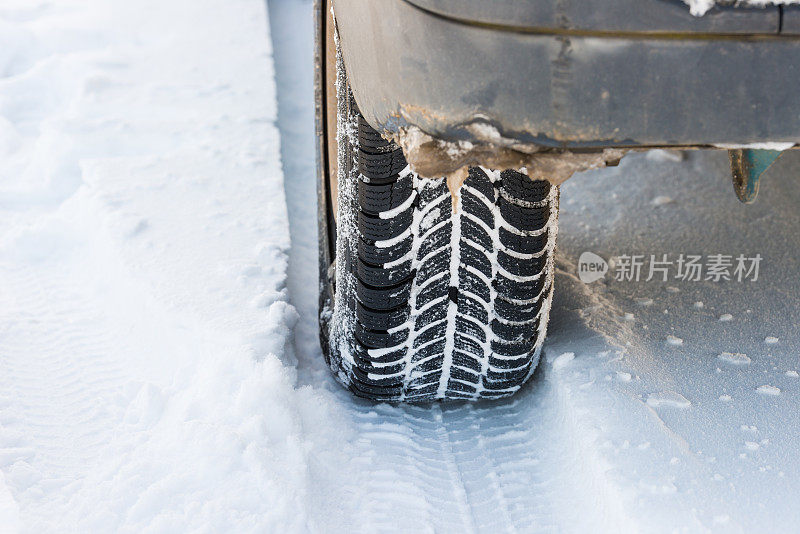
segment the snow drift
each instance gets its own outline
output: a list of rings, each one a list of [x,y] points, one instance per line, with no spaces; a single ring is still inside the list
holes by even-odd
[[[312,518],[298,510],[313,509],[315,445],[307,440],[319,431],[324,445],[332,418],[314,391],[297,389],[291,333],[298,314],[288,301],[286,276],[289,235],[280,164],[274,83],[265,4],[250,0],[185,0],[129,2],[73,1],[40,4],[8,0],[0,13],[0,531],[20,525],[26,532],[306,531]]]

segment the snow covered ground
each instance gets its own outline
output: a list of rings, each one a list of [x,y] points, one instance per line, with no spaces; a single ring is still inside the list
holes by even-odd
[[[295,388],[295,363],[290,340],[297,313],[288,301],[286,270],[290,245],[280,160],[271,51],[265,4],[250,0],[185,0],[129,2],[4,0],[0,6],[0,479],[0,531],[69,532],[304,531],[310,518],[297,510],[313,510],[316,481],[312,440],[328,449],[327,404],[313,390]]]
[[[332,380],[317,346],[311,5],[308,0],[143,0],[139,2],[4,0],[0,5],[0,532],[704,532],[792,532],[800,522],[800,416],[800,299],[798,293],[800,226],[799,154],[786,154],[765,177],[759,203],[745,208],[733,196],[724,152],[633,155],[616,168],[576,176],[564,185],[554,310],[544,362],[530,384],[513,399],[497,403],[397,407],[355,399]],[[613,271],[589,285],[578,280],[577,260],[587,250],[600,256],[706,254],[763,256],[757,282],[615,281]]]

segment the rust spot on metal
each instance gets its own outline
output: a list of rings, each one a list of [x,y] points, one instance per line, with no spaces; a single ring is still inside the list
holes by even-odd
[[[388,116],[395,125],[389,129],[391,134],[397,134],[398,125],[413,125],[426,124],[447,126],[448,131],[462,131],[469,137],[474,137],[476,128],[494,128],[489,119],[480,115],[475,116],[471,120],[453,124],[453,117],[416,104],[401,103],[395,112]],[[555,140],[578,142],[589,142],[596,141],[601,138],[600,128],[595,125],[586,125],[578,126],[557,119],[535,124],[525,122],[523,131],[537,136]],[[519,146],[523,152],[530,152],[530,146],[539,146],[534,144],[521,142],[515,136],[501,137],[505,146]],[[563,87],[568,84],[568,76],[565,70],[555,85],[554,92],[564,91]],[[624,141],[623,139],[606,139],[610,145]],[[554,108],[564,107],[555,102]],[[609,98],[609,96],[597,95],[602,98]]]
[[[410,117],[416,116],[421,117],[428,121],[434,122],[435,121],[440,121],[444,122],[447,121],[447,116],[436,113],[431,110],[418,105],[408,104],[402,104],[398,113],[397,114],[398,118],[402,118],[406,120]]]
[[[618,149],[605,149],[601,151],[586,153],[573,153],[568,151],[551,153],[544,153],[533,156],[525,167],[525,171],[532,180],[547,180],[556,185],[560,185],[575,173],[610,166],[616,166],[627,151]]]
[[[413,170],[424,177],[448,177],[448,186],[454,191],[453,187],[461,177],[467,177],[464,170],[471,166],[481,166],[495,170],[522,169],[533,179],[545,179],[556,185],[561,183],[577,172],[617,164],[628,149],[609,149],[581,152],[547,149],[531,143],[525,144],[502,137],[492,125],[475,123],[469,125],[471,136],[475,141],[459,141],[451,142],[434,138],[415,127],[403,128],[390,137],[403,149],[406,159]]]

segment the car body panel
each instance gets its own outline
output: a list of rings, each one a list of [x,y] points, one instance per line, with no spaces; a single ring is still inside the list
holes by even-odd
[[[708,33],[777,33],[779,28],[780,9],[775,6],[745,9],[716,7],[702,17],[691,16],[687,5],[681,0],[621,0],[588,3],[584,0],[411,0],[406,1],[434,13],[456,19],[524,28],[555,28],[609,32],[685,32]]]
[[[797,142],[800,135],[800,38],[773,35],[747,36],[700,34],[593,34],[556,28],[529,32],[466,22],[432,14],[403,0],[333,0],[343,53],[354,95],[362,113],[372,126],[395,136],[412,127],[445,141],[474,140],[475,123],[491,125],[505,141],[551,148],[571,148],[736,145],[769,142]]]
[[[781,33],[785,35],[800,35],[800,6],[791,7],[787,6],[782,9],[781,28]]]

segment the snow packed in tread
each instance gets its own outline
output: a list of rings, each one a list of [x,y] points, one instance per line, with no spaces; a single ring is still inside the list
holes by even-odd
[[[495,398],[512,394],[525,382],[538,362],[549,306],[553,275],[552,256],[556,225],[557,189],[546,182],[534,182],[522,173],[470,168],[467,179],[455,193],[455,199],[444,179],[424,179],[409,171],[399,147],[381,137],[358,116],[349,119],[359,135],[347,137],[351,153],[340,170],[340,232],[349,243],[338,251],[349,255],[336,273],[349,281],[338,286],[356,293],[352,310],[340,303],[339,340],[331,344],[337,376],[358,395],[385,400],[428,401],[438,399],[460,399]]]

